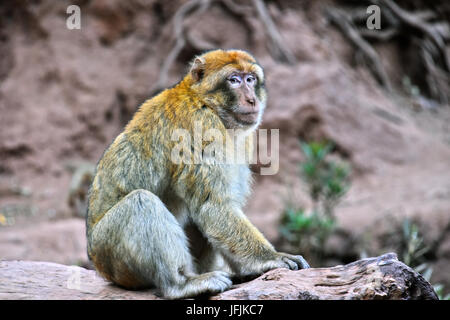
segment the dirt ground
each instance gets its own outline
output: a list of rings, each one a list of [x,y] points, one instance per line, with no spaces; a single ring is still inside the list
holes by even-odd
[[[0,259],[42,260],[70,264],[87,265],[84,221],[68,203],[74,172],[84,164],[95,164],[107,146],[122,129],[139,105],[152,95],[163,62],[174,44],[172,17],[183,1],[76,1],[82,12],[81,30],[67,30],[66,23],[68,2],[43,0],[24,5],[0,4],[0,194]],[[430,258],[434,270],[432,280],[450,286],[450,105],[443,105],[430,109],[418,108],[416,101],[398,89],[391,93],[384,91],[366,69],[354,65],[351,46],[340,33],[323,18],[321,11],[329,2],[310,2],[306,5],[267,6],[283,40],[299,62],[293,65],[283,64],[272,57],[262,23],[255,17],[244,19],[216,4],[194,17],[188,18],[185,23],[186,32],[206,47],[239,48],[253,52],[266,72],[269,98],[262,128],[280,129],[280,168],[275,176],[256,176],[254,188],[246,209],[248,217],[272,241],[277,240],[279,220],[288,198],[306,207],[311,206],[299,176],[298,165],[303,158],[298,143],[299,139],[328,139],[336,145],[336,155],[350,163],[352,170],[351,188],[336,211],[339,226],[355,235],[381,234],[390,227],[387,217],[411,217],[421,222],[424,239],[430,243],[439,242]],[[203,48],[188,44],[181,52],[168,74],[167,87],[177,82],[186,70],[186,63]],[[388,48],[378,48],[384,63],[391,63],[390,74],[401,72],[402,49],[395,44]],[[370,239],[369,253],[378,254],[382,247]]]

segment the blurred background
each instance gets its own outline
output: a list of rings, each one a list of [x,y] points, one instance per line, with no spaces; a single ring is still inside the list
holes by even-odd
[[[265,69],[269,98],[262,128],[280,129],[280,170],[273,176],[255,175],[254,188],[245,211],[253,223],[281,250],[301,253],[315,267],[336,265],[392,251],[403,261],[423,274],[435,287],[442,299],[450,290],[450,4],[446,1],[369,1],[199,0],[187,1],[148,0],[20,1],[7,0],[0,3],[0,260],[40,260],[91,267],[87,259],[84,220],[87,193],[92,177],[93,168],[107,146],[123,128],[140,104],[159,90],[176,83],[184,76],[187,64],[197,53],[216,48],[238,48],[250,51]],[[76,4],[80,9],[80,29],[69,29],[67,7]]]

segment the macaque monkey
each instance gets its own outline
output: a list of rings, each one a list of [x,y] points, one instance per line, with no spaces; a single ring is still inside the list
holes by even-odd
[[[251,172],[247,164],[209,163],[189,163],[172,161],[171,152],[178,142],[171,139],[173,132],[180,128],[193,133],[195,123],[200,123],[203,130],[214,129],[226,136],[229,129],[239,129],[241,135],[249,135],[259,126],[266,102],[263,70],[251,55],[241,50],[213,50],[194,58],[188,73],[182,81],[143,103],[123,131],[107,149],[97,166],[89,196],[87,224],[88,254],[98,272],[107,279],[122,287],[134,289],[156,286],[166,298],[174,299],[221,292],[233,285],[230,277],[254,276],[275,268],[288,268],[292,270],[310,267],[301,256],[278,252],[251,223],[242,211],[250,188]],[[246,142],[245,148],[252,148],[251,143]]]

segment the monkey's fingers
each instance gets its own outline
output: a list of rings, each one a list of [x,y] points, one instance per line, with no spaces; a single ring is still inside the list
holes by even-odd
[[[296,262],[294,261],[289,257],[284,257],[283,256],[282,261],[287,264],[288,268],[291,270],[298,270],[298,266]]]
[[[279,253],[280,256],[281,254],[281,260],[286,264],[288,268],[292,270],[305,269],[310,268],[309,264],[306,261],[301,255],[293,255],[285,253]]]
[[[222,291],[223,291],[232,286],[232,281],[230,278],[230,274],[226,272],[222,271],[215,271],[214,273],[216,277],[214,278],[218,281],[217,282],[221,284],[223,288]]]
[[[293,260],[297,263],[301,270],[302,269],[306,269],[310,268],[310,267],[306,260],[300,255],[295,255],[294,257],[293,255]]]

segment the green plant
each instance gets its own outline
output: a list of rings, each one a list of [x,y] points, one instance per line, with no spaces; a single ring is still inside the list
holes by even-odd
[[[432,267],[427,263],[425,255],[429,252],[430,248],[426,244],[420,230],[419,224],[408,218],[405,218],[399,222],[398,220],[393,222],[393,229],[390,236],[387,236],[391,239],[388,241],[396,243],[397,251],[401,261],[412,268],[417,272],[418,272],[429,282],[430,282],[433,271]],[[433,287],[440,300],[450,300],[450,294],[444,294],[444,286],[439,283],[433,285]]]
[[[336,220],[334,214],[334,209],[342,197],[347,192],[349,185],[349,169],[344,165],[330,159],[330,154],[333,149],[333,144],[326,142],[312,142],[308,143],[300,142],[305,159],[300,165],[300,175],[306,186],[313,205],[312,209],[309,213],[303,208],[294,207],[290,204],[284,211],[281,222],[280,231],[282,237],[303,252],[308,252],[320,258],[326,241],[330,234],[335,230],[336,224]]]
[[[440,301],[441,300],[450,300],[450,293],[448,294],[444,294],[444,287],[443,285],[438,283],[438,284],[433,285],[433,287]]]
[[[300,169],[301,175],[307,185],[310,196],[313,202],[313,211],[331,217],[333,216],[334,208],[342,197],[347,191],[349,186],[349,170],[347,166],[338,163],[334,161],[330,161],[327,157],[333,148],[332,144],[328,142],[312,142],[308,143],[300,142],[301,148],[305,156],[305,161],[300,164]]]
[[[335,225],[335,218],[323,217],[314,212],[308,214],[302,209],[289,208],[285,210],[282,221],[281,232],[286,238],[292,242],[296,242],[302,245],[302,241],[313,246],[315,248],[319,248],[334,229]]]
[[[429,249],[424,243],[423,237],[419,233],[419,228],[417,224],[412,222],[407,218],[402,221],[402,239],[400,248],[401,258],[402,261],[409,266],[414,267],[420,266],[424,260],[423,256],[426,254]]]
[[[402,78],[402,82],[403,88],[407,94],[408,93],[411,96],[416,98],[420,96],[420,90],[418,86],[412,83],[411,78],[407,76],[405,76]]]

